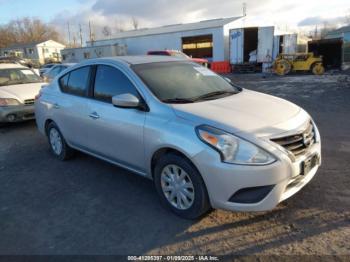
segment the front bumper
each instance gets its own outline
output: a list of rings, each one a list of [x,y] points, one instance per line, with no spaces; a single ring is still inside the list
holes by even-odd
[[[34,109],[34,105],[19,105],[21,106],[16,106],[0,107],[0,122],[5,123],[15,122],[19,122],[33,119],[35,118]]]
[[[207,149],[195,156],[192,160],[201,173],[207,188],[212,207],[234,211],[264,211],[273,209],[278,203],[290,197],[296,193],[308,183],[315,175],[321,162],[321,143],[317,142],[309,149],[307,153],[293,162],[286,154],[280,153],[277,161],[269,165],[259,166],[236,165],[223,163],[220,159],[218,153],[213,150]],[[244,193],[251,192],[256,193],[261,195],[260,199],[253,203],[245,201],[237,202],[232,202],[235,194],[245,189],[249,189]],[[318,156],[319,162],[306,174],[302,175],[302,164],[305,160],[314,155]],[[266,194],[261,194],[265,190]]]

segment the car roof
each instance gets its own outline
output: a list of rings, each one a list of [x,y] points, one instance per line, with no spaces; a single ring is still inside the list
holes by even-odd
[[[181,58],[174,57],[168,56],[160,56],[154,55],[150,56],[148,55],[144,55],[142,56],[123,56],[104,58],[91,59],[88,61],[93,62],[99,62],[97,61],[104,62],[113,62],[113,61],[126,63],[130,65],[141,64],[153,63],[162,62],[167,62],[184,61],[188,61],[188,60]]]
[[[4,69],[17,68],[28,68],[19,64],[11,63],[3,63],[1,64],[0,62],[0,69]]]

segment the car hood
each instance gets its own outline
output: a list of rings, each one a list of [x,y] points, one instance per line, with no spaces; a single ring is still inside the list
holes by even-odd
[[[45,83],[40,83],[20,84],[18,85],[0,86],[0,97],[9,98],[14,98],[18,100],[22,103],[24,103],[24,100],[30,99],[34,99],[35,97],[39,92],[41,88]]]
[[[236,133],[252,133],[258,136],[265,136],[284,132],[291,128],[287,123],[284,130],[282,123],[288,122],[300,112],[301,108],[285,100],[272,96],[244,89],[242,92],[231,96],[219,99],[202,102],[186,104],[173,104],[176,116],[195,122],[196,126],[204,124],[211,125]]]

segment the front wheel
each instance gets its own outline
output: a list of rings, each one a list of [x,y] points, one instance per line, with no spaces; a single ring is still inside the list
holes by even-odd
[[[292,68],[291,64],[286,60],[284,59],[279,60],[275,61],[274,66],[274,70],[277,75],[282,76],[289,74],[291,72]]]
[[[162,157],[155,166],[154,175],[154,181],[156,188],[161,200],[162,204],[171,209],[173,212],[181,217],[188,219],[195,219],[206,213],[210,208],[209,199],[205,184],[200,174],[190,161],[185,158],[175,154],[167,154]]]

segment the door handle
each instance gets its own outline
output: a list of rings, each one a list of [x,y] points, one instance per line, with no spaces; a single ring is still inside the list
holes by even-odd
[[[59,109],[60,108],[59,104],[55,103],[53,106],[54,109]]]
[[[93,119],[98,119],[101,117],[95,112],[92,113],[88,116]]]

